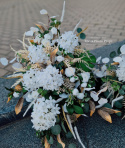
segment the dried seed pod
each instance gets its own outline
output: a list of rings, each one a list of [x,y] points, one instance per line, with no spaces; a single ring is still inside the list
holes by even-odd
[[[11,99],[12,98],[8,97],[7,103],[11,100]]]
[[[89,102],[90,110],[90,116],[92,116],[95,111],[95,103],[94,102],[90,100]]]
[[[21,91],[22,89],[21,84],[20,86],[19,84],[15,86],[15,90],[17,91]]]
[[[18,114],[20,113],[23,106],[24,98],[22,96],[18,101],[18,102],[15,107],[15,113]]]
[[[99,108],[98,113],[102,118],[110,123],[112,123],[112,120],[110,114],[108,112],[104,111],[101,109],[100,110]]]

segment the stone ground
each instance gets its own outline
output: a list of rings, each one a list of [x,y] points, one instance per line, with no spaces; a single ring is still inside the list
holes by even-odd
[[[63,24],[62,25],[62,31],[72,30],[77,23],[82,17],[83,21],[80,25],[81,28],[89,27],[85,32],[87,36],[82,42],[83,47],[85,47],[90,50],[94,49],[98,47],[119,41],[121,41],[125,39],[125,2],[124,0],[70,0],[66,0],[66,10]],[[24,32],[29,30],[30,27],[35,25],[35,23],[42,22],[46,22],[46,17],[40,15],[39,11],[44,8],[48,10],[48,11],[51,16],[56,15],[61,15],[62,8],[63,4],[63,0],[0,0],[0,57],[5,57],[10,60],[14,57],[14,53],[10,49],[10,45],[17,50],[21,48],[20,43],[16,39],[22,39]],[[12,73],[11,65],[4,67],[0,64],[0,76]]]

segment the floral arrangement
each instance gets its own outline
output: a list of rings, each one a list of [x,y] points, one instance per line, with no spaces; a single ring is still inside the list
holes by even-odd
[[[23,44],[23,49],[17,51],[10,47],[15,53],[15,58],[9,62],[10,63],[16,62],[12,66],[15,71],[12,75],[7,76],[7,79],[14,78],[18,78],[18,80],[13,84],[11,88],[7,88],[10,92],[8,95],[8,102],[14,98],[18,98],[20,94],[22,96],[15,107],[16,114],[20,113],[23,106],[24,99],[30,104],[24,114],[24,117],[31,107],[33,108],[31,115],[31,121],[38,137],[41,138],[45,148],[50,148],[50,145],[53,144],[53,138],[57,136],[57,146],[60,148],[65,148],[65,143],[61,139],[61,134],[64,133],[67,138],[73,137],[78,140],[82,147],[85,147],[81,140],[76,125],[73,123],[81,116],[88,117],[88,115],[92,116],[96,110],[103,119],[104,119],[112,124],[111,114],[115,114],[121,117],[124,113],[125,75],[125,45],[124,45],[118,49],[118,57],[115,51],[110,53],[110,57],[113,58],[113,62],[111,63],[109,58],[104,58],[98,57],[97,59],[88,51],[80,47],[79,37],[82,39],[86,38],[84,32],[87,28],[83,30],[78,27],[81,21],[76,26],[73,31],[70,31],[62,33],[60,31],[60,27],[63,20],[65,9],[65,1],[64,3],[62,14],[60,21],[56,20],[56,16],[50,17],[47,11],[43,9],[39,12],[48,17],[48,25],[44,24],[36,24],[36,27],[31,27],[29,31],[25,32],[23,41],[18,40]],[[5,58],[1,58],[0,61],[3,65],[8,65],[8,60]],[[74,148],[75,144],[70,144],[68,148]]]

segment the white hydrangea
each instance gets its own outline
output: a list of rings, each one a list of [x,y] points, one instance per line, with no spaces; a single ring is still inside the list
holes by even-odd
[[[72,31],[67,31],[69,32],[66,32],[60,36],[59,41],[58,39],[58,44],[60,47],[61,48],[65,49],[65,52],[68,53],[74,53],[74,50],[77,45],[78,47],[78,38],[75,34],[74,35]]]
[[[61,72],[59,75],[59,70],[52,66],[53,65],[48,65],[46,69],[43,69],[42,74],[41,81],[42,81],[41,85],[42,84],[43,89],[48,90],[52,90],[52,91],[56,90],[60,89],[59,88],[63,83],[63,78]]]
[[[34,105],[32,115],[31,113],[32,120],[31,120],[33,124],[33,128],[40,131],[48,130],[50,128],[55,125],[56,121],[56,118],[57,114],[60,114],[58,104],[55,104],[55,99],[54,101],[50,95],[49,100],[45,100],[45,98],[44,97],[37,99],[37,101]]]
[[[27,70],[25,74],[23,74],[23,82],[22,82],[24,87],[26,88],[24,89],[31,91],[35,90],[40,87],[41,87],[42,83],[41,80],[42,76],[42,72],[37,70],[38,69],[30,69],[28,72]]]
[[[43,64],[47,63],[47,62],[49,59],[48,55],[44,52],[42,46],[40,45],[35,46],[33,45],[34,46],[29,46],[28,50],[29,52],[28,56],[29,60],[33,63],[45,63]]]

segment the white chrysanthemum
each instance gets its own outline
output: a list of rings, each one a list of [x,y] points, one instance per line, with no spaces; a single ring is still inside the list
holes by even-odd
[[[59,70],[52,66],[53,65],[48,65],[46,69],[43,69],[42,74],[42,79],[41,77],[42,83],[42,85],[43,89],[48,90],[53,90],[51,91],[55,90],[58,90],[59,88],[63,83],[63,78],[61,72],[59,75]]]
[[[70,77],[74,75],[75,73],[75,68],[71,67],[69,67],[65,69],[65,75],[68,77]]]
[[[28,56],[29,60],[33,63],[47,63],[47,62],[49,59],[48,55],[44,52],[41,45],[37,45],[37,47],[35,46],[29,46],[28,50],[29,52]]]
[[[72,31],[67,31],[69,32],[66,32],[60,36],[59,41],[58,39],[58,44],[60,47],[61,48],[65,49],[66,53],[74,53],[74,50],[77,45],[78,47],[78,38],[75,34],[74,35]]]
[[[59,111],[60,107],[59,109],[58,104],[55,104],[55,99],[54,101],[50,95],[49,100],[45,100],[45,98],[44,97],[37,99],[37,101],[34,105],[32,115],[31,113],[32,120],[31,120],[33,124],[33,128],[40,131],[48,130],[50,128],[55,125],[56,119],[57,114],[61,113]]]
[[[27,70],[25,74],[23,74],[23,86],[24,86],[26,90],[30,90],[31,91],[35,90],[40,87],[41,87],[42,83],[41,80],[42,76],[42,72],[37,70],[38,69],[30,69],[28,72]]]

